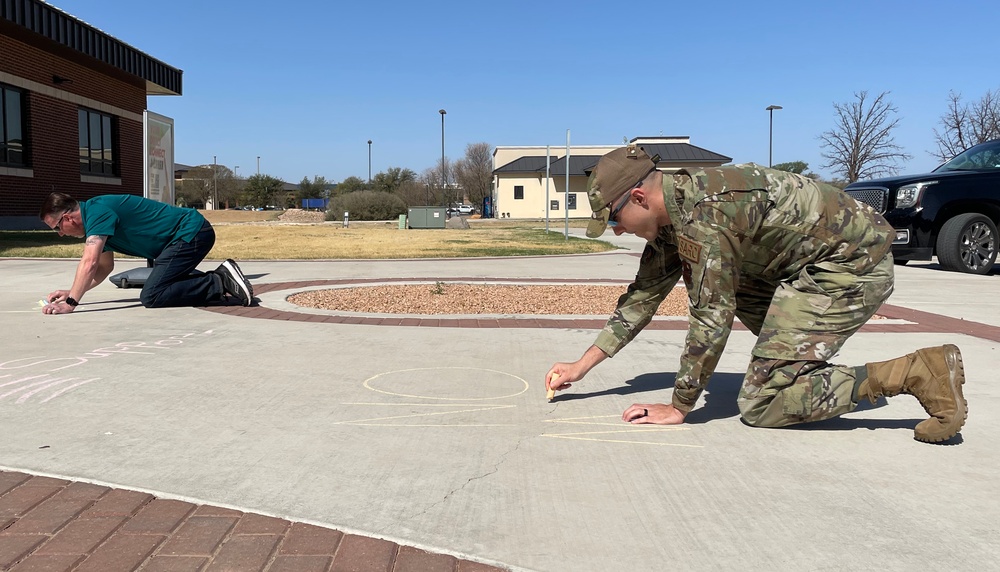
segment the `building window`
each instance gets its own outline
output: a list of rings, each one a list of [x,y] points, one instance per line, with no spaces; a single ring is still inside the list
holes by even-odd
[[[117,118],[92,110],[81,108],[79,112],[79,136],[80,170],[82,174],[92,175],[115,176],[120,173],[117,149]]]
[[[524,186],[519,185],[514,187],[514,200],[524,200]]]
[[[577,210],[577,193],[567,194],[567,210]]]
[[[559,209],[559,201],[557,200],[550,200],[550,210],[553,211],[558,211]]]
[[[27,167],[26,135],[25,120],[27,116],[25,112],[25,100],[24,93],[18,89],[0,84],[0,165],[15,167]]]

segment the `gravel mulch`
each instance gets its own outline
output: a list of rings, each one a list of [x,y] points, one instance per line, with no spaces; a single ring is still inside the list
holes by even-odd
[[[619,296],[625,292],[625,286],[471,284],[439,282],[433,284],[405,285],[387,285],[316,290],[294,294],[286,298],[289,302],[299,306],[329,310],[365,313],[447,315],[452,314],[523,315],[557,315],[608,316],[614,311]],[[683,317],[688,315],[688,297],[685,289],[677,287],[671,292],[659,307],[657,315]],[[882,316],[874,315],[873,320],[886,319]]]
[[[287,301],[300,306],[352,312],[400,314],[468,314],[522,315],[591,315],[608,316],[614,311],[618,297],[625,292],[625,286],[460,284],[439,282],[435,284],[370,286],[309,291],[291,295]],[[687,316],[687,295],[683,289],[675,289],[660,306],[658,316]]]

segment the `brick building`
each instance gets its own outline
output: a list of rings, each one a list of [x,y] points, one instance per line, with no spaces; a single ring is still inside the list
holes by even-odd
[[[143,194],[143,118],[147,95],[181,95],[182,72],[152,57],[41,0],[0,0],[0,229],[44,228],[37,215],[44,198],[53,190],[66,192],[81,200],[104,194]]]

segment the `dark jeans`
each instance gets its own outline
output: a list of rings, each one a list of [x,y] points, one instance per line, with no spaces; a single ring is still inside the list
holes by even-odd
[[[206,221],[201,229],[191,242],[178,240],[168,246],[153,260],[153,267],[145,283],[140,295],[141,304],[148,308],[190,306],[200,306],[212,302],[220,301],[224,295],[221,278],[213,272],[205,273],[196,269],[211,250],[215,242],[215,233],[210,223]]]

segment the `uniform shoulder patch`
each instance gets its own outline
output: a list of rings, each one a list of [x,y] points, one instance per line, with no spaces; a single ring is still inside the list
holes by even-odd
[[[678,255],[683,259],[689,262],[697,264],[701,258],[702,245],[683,235],[678,235],[677,240]]]

